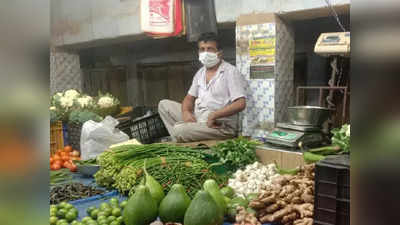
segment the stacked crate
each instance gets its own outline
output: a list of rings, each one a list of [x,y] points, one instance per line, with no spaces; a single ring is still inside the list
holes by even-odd
[[[348,155],[342,155],[340,156],[330,156],[316,164],[315,179],[315,195],[314,218],[314,224],[319,225],[350,225],[350,164]]]

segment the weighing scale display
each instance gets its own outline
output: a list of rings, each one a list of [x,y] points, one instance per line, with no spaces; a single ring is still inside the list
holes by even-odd
[[[298,138],[298,135],[294,134],[295,133],[290,133],[282,131],[279,131],[275,130],[270,133],[270,136],[276,138],[290,140],[294,140]]]

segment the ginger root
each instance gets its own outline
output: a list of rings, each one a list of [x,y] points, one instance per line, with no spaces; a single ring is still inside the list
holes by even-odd
[[[281,224],[296,225],[312,225],[313,221],[312,216],[313,216],[314,200],[314,173],[315,165],[306,165],[295,175],[285,175],[274,177],[270,186],[265,187],[262,193],[258,197],[258,198],[252,201],[249,206],[257,211],[256,215],[261,223],[266,223],[277,222]]]
[[[283,217],[284,216],[291,213],[293,210],[292,206],[290,205],[288,205],[288,206],[275,212],[272,214],[267,215],[261,218],[260,221],[263,223],[268,222],[272,222],[277,221]]]
[[[313,225],[313,219],[311,218],[303,218],[301,219],[295,220],[293,223],[293,225]]]
[[[267,207],[265,210],[267,213],[272,213],[276,211],[280,208],[279,205],[275,203],[276,204],[273,204]]]
[[[301,218],[310,217],[314,216],[313,215],[313,212],[314,208],[313,204],[309,203],[305,203],[300,205],[295,205],[294,204],[293,209],[299,213]]]
[[[246,209],[242,207],[238,207],[238,212],[236,216],[236,221],[235,225],[261,225],[261,224],[257,219],[254,214],[252,214],[246,211]]]
[[[255,209],[255,210],[259,209],[263,209],[265,206],[266,205],[262,202],[257,200],[254,200],[249,203],[249,207]]]
[[[287,215],[282,218],[281,223],[286,224],[286,223],[290,223],[297,219],[298,217],[298,216],[296,212],[293,212]]]

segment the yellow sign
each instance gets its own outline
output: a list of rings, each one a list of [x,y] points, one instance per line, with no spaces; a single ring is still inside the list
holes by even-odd
[[[275,55],[275,39],[274,37],[272,38],[266,38],[251,40],[249,40],[249,50],[250,56],[270,56]]]

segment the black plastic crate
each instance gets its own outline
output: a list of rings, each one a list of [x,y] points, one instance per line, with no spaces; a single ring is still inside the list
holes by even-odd
[[[133,120],[126,121],[118,126],[119,129],[127,134],[131,138],[137,139],[140,143],[147,144],[154,143],[158,139],[162,137],[168,136],[169,134],[166,128],[158,113],[147,116],[142,118]]]
[[[68,138],[68,142],[71,147],[75,150],[81,151],[80,150],[80,143],[82,128],[83,124],[79,123],[69,123],[67,126]]]
[[[350,174],[349,155],[342,155],[340,156],[330,156],[316,164],[315,177],[315,192],[314,215],[314,224],[329,225],[345,225],[350,224]]]
[[[339,213],[333,210],[315,209],[314,215],[314,225],[350,225],[350,218],[349,214]]]
[[[315,200],[315,206],[316,206],[320,209],[333,210],[339,213],[346,214],[350,214],[350,201],[345,199],[338,199],[330,197],[331,196],[318,195],[316,199]]]

